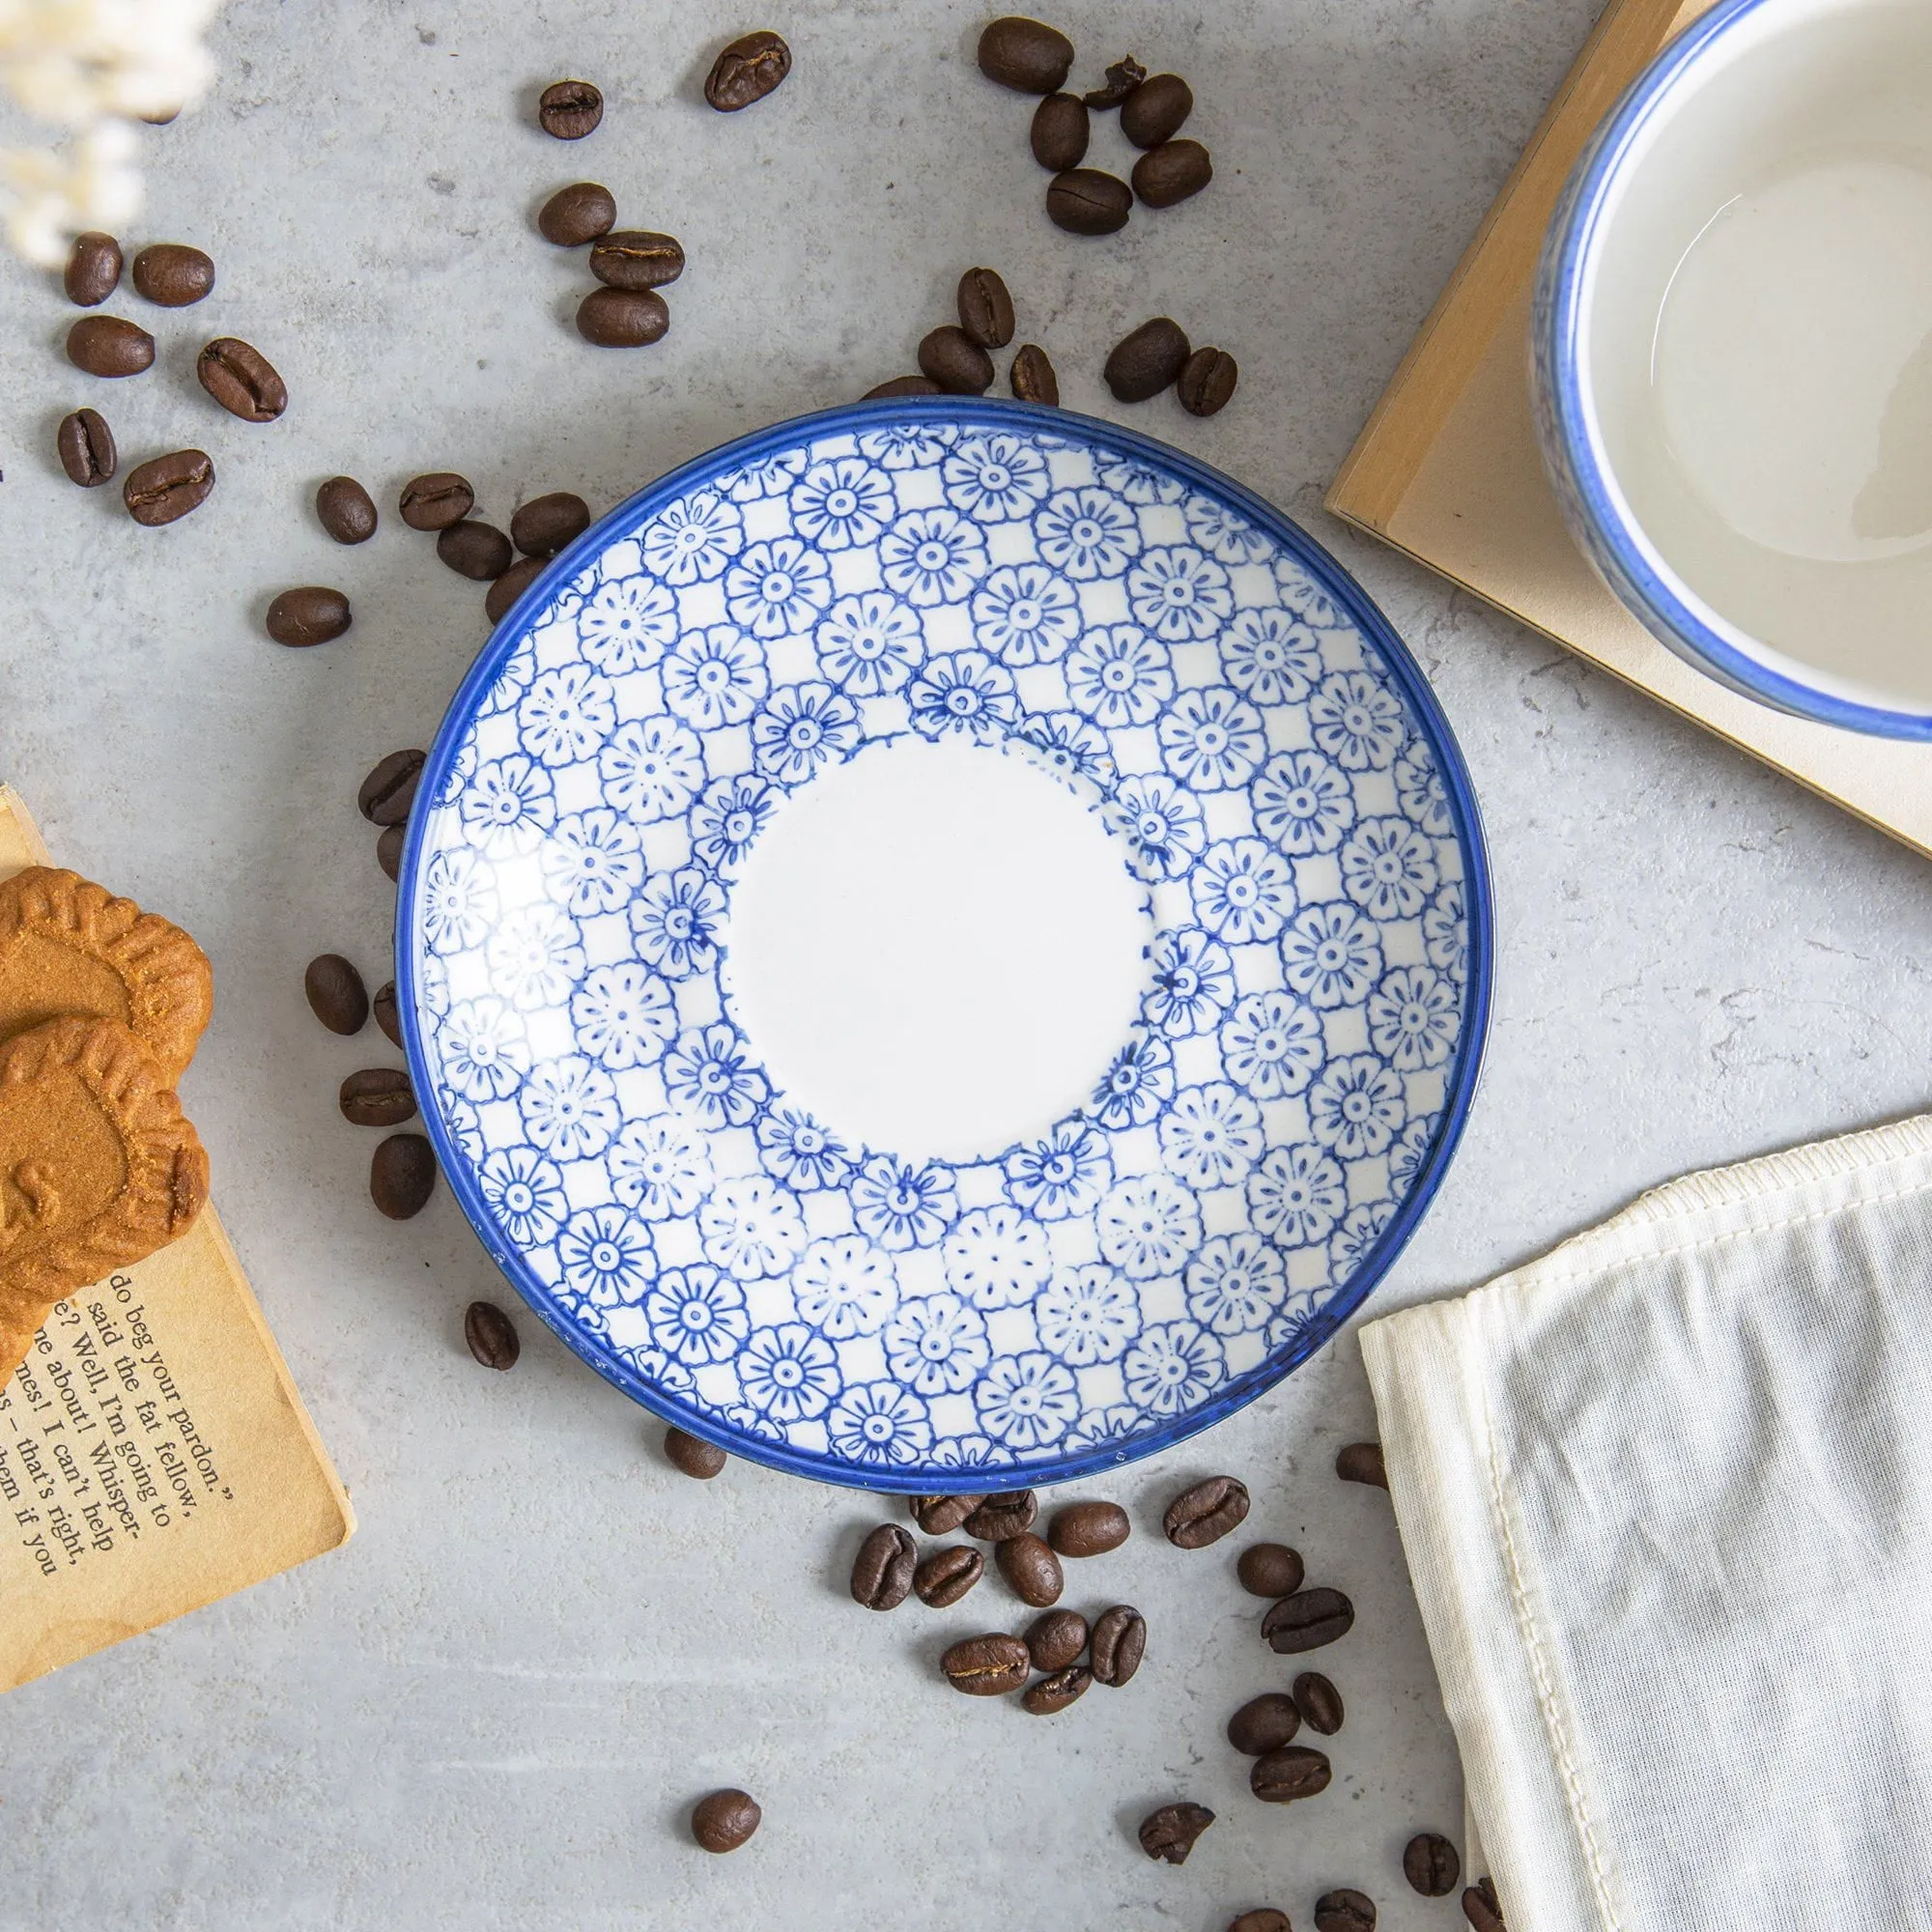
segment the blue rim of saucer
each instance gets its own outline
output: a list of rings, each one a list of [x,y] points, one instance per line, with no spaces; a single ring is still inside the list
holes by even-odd
[[[1409,650],[1357,582],[1321,545],[1275,507],[1214,469],[1142,434],[1065,410],[979,397],[937,397],[862,402],[792,418],[715,448],[675,469],[618,504],[549,563],[501,619],[451,699],[420,775],[417,797],[438,798],[479,702],[562,584],[604,551],[615,530],[635,528],[656,509],[722,472],[822,435],[933,419],[1078,436],[1094,444],[1132,456],[1224,497],[1281,543],[1374,644],[1437,758],[1463,860],[1469,957],[1462,1037],[1440,1121],[1412,1188],[1350,1279],[1329,1296],[1299,1340],[1231,1380],[1209,1403],[1125,1443],[1104,1443],[1025,1469],[1027,1486],[1047,1487],[1109,1471],[1171,1448],[1237,1411],[1284,1379],[1329,1342],[1385,1277],[1425,1215],[1451,1164],[1479,1084],[1489,1030],[1493,964],[1492,885],[1483,829],[1470,777],[1445,716]],[[740,1433],[641,1379],[621,1358],[596,1350],[520,1255],[495,1231],[470,1168],[432,1103],[423,1105],[422,1122],[448,1185],[489,1256],[532,1310],[575,1355],[648,1411],[734,1456],[814,1481],[874,1492],[927,1493],[975,1489],[975,1469],[898,1471],[851,1463]],[[395,976],[406,1057],[417,1094],[435,1094],[417,1016],[418,882],[429,811],[412,812],[398,877]]]
[[[1778,671],[1732,642],[1686,597],[1685,588],[1645,552],[1620,504],[1594,420],[1583,397],[1578,350],[1587,267],[1601,231],[1608,195],[1630,151],[1668,97],[1714,44],[1747,16],[1782,0],[1718,0],[1718,4],[1668,45],[1628,88],[1576,165],[1548,235],[1539,273],[1534,311],[1533,351],[1545,417],[1545,450],[1560,464],[1573,502],[1572,524],[1613,588],[1670,648],[1734,691],[1785,712],[1864,734],[1922,741],[1932,739],[1932,714],[1901,711],[1838,696]]]

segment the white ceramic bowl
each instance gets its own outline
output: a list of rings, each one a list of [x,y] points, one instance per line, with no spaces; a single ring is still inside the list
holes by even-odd
[[[1578,161],[1545,245],[1533,322],[1532,374],[1543,450],[1572,526],[1613,590],[1662,641],[1729,686],[1790,712],[1870,733],[1932,739],[1932,8],[1922,0],[1720,0],[1636,80]]]

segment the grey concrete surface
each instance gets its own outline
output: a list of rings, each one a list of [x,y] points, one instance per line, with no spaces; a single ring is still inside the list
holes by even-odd
[[[0,1705],[0,1924],[197,1928],[583,1927],[1217,1929],[1240,1907],[1274,1901],[1306,1932],[1317,1892],[1349,1882],[1378,1897],[1387,1932],[1460,1925],[1455,1905],[1407,1893],[1397,1858],[1416,1828],[1460,1829],[1460,1777],[1384,1497],[1333,1480],[1331,1455],[1372,1421],[1352,1337],[1234,1421],[1118,1484],[1137,1538],[1078,1574],[1069,1602],[1140,1604],[1154,1632],[1142,1676],[1048,1722],[954,1697],[932,1675],[942,1641],[1011,1611],[991,1584],[952,1612],[863,1613],[842,1576],[872,1504],[741,1465],[699,1487],[661,1463],[651,1423],[526,1321],[523,1365],[494,1377],[463,1351],[461,1310],[500,1286],[445,1193],[414,1223],[383,1223],[364,1192],[369,1140],[336,1117],[334,1084],[373,1051],[322,1034],[299,995],[304,961],[342,949],[382,979],[392,907],[354,789],[381,753],[427,738],[485,631],[480,596],[387,513],[402,479],[428,467],[462,469],[498,521],[526,495],[569,486],[602,509],[673,464],[766,420],[845,399],[910,363],[965,265],[998,265],[1074,406],[1130,420],[1221,465],[1303,519],[1359,573],[1429,669],[1475,771],[1498,875],[1500,977],[1487,1076],[1458,1166],[1376,1308],[1466,1287],[1676,1174],[1922,1105],[1932,923],[1924,864],[1323,517],[1323,487],[1590,25],[1592,0],[1056,0],[1089,75],[1126,50],[1190,77],[1219,177],[1198,202],[1086,243],[1047,225],[1022,101],[980,80],[965,0],[788,0],[754,17],[667,0],[230,0],[215,33],[220,83],[201,111],[149,136],[150,210],[128,235],[208,246],[221,282],[202,307],[159,318],[156,370],[113,386],[78,376],[58,354],[71,315],[49,278],[0,267],[0,760],[64,859],[184,921],[213,955],[220,1010],[185,1094],[213,1155],[218,1202],[362,1519],[346,1550],[10,1695]],[[1293,1674],[1259,1646],[1226,1548],[1188,1556],[1159,1541],[1158,1505],[1182,1481],[1220,1467],[1253,1486],[1252,1531],[1286,1537],[1360,1605],[1357,1630],[1322,1660],[1350,1704],[1329,1793],[1289,1809],[1256,1805],[1220,1728],[1233,1706]],[[691,254],[665,343],[635,355],[591,352],[566,327],[583,269],[532,233],[534,207],[581,174],[609,183],[628,223],[675,231]],[[108,412],[128,459],[200,441],[221,470],[211,504],[173,529],[135,529],[111,491],[76,493],[53,466],[53,425],[82,401]],[[1239,355],[1244,387],[1222,418],[1197,424],[1167,401],[1118,412],[1097,382],[1106,347],[1160,310]],[[286,374],[294,403],[270,429],[222,417],[191,381],[193,351],[217,331],[255,340]],[[779,96],[735,119],[704,110],[696,83],[723,39],[766,23],[791,38],[797,67]],[[301,655],[267,643],[259,625],[272,592],[305,581],[340,583],[357,614],[344,642]],[[758,1793],[767,1822],[748,1850],[709,1860],[681,1833],[691,1800],[727,1781]],[[1130,1836],[1144,1807],[1183,1794],[1222,1814],[1184,1870],[1149,1864]],[[315,482],[349,469],[385,507],[376,541],[341,552],[313,524]],[[536,88],[580,73],[607,90],[604,128],[569,148],[530,126]],[[1094,158],[1125,160],[1110,126]]]

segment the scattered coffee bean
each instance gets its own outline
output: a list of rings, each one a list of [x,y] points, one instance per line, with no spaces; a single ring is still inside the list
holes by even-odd
[[[1131,1523],[1125,1511],[1112,1502],[1093,1501],[1071,1504],[1056,1512],[1048,1525],[1047,1540],[1054,1551],[1063,1556],[1074,1558],[1103,1554],[1121,1547],[1130,1537]]]
[[[587,294],[578,307],[576,322],[580,336],[596,347],[645,347],[661,339],[668,328],[669,311],[663,298],[654,291],[629,291],[604,287]]]
[[[544,132],[562,140],[576,140],[585,137],[597,128],[603,116],[604,104],[600,90],[591,83],[575,79],[558,81],[546,88],[540,98],[537,119]]]
[[[421,1210],[433,1194],[438,1170],[429,1141],[420,1134],[397,1134],[380,1143],[372,1158],[370,1192],[379,1210],[390,1219],[408,1219]]]
[[[1157,316],[1139,326],[1117,344],[1108,355],[1102,377],[1116,400],[1125,403],[1145,402],[1172,384],[1189,359],[1190,348],[1186,335],[1171,318]]]
[[[416,1115],[417,1105],[407,1071],[396,1068],[372,1068],[351,1073],[342,1082],[339,1094],[339,1107],[344,1119],[354,1125],[387,1127],[397,1126]]]
[[[1160,1807],[1144,1819],[1139,1827],[1138,1837],[1143,1850],[1150,1859],[1175,1865],[1184,1864],[1200,1836],[1214,1820],[1213,1811],[1195,1804],[1182,1802]]]
[[[1175,1547],[1191,1549],[1207,1547],[1238,1526],[1248,1514],[1250,1499],[1245,1486],[1232,1477],[1216,1475],[1192,1487],[1172,1500],[1163,1518],[1164,1534]]]
[[[1375,1932],[1378,1914],[1374,1903],[1365,1893],[1344,1887],[1318,1898],[1315,1908],[1315,1924],[1318,1932]]]
[[[370,1003],[362,978],[353,963],[340,954],[326,953],[313,959],[304,971],[304,994],[316,1017],[330,1032],[347,1037],[360,1032],[369,1015]]]
[[[404,1044],[396,999],[395,984],[393,980],[384,982],[370,1001],[370,1009],[380,1029],[399,1050]]]
[[[650,290],[675,282],[685,269],[685,255],[680,243],[673,237],[656,232],[631,230],[608,234],[592,245],[587,262],[593,275],[608,286],[630,291]]]
[[[539,213],[536,225],[544,238],[558,246],[580,246],[607,233],[614,224],[616,213],[614,198],[608,188],[597,183],[580,182],[563,186],[551,196]]]
[[[480,1365],[501,1372],[510,1370],[519,1358],[522,1350],[519,1335],[509,1317],[494,1303],[478,1300],[470,1303],[465,1314],[465,1340],[472,1356]]]
[[[908,1499],[910,1512],[924,1533],[934,1536],[950,1535],[960,1527],[984,1499],[981,1495],[973,1494],[917,1495]]]
[[[129,472],[124,483],[124,502],[133,520],[146,526],[161,526],[183,518],[205,501],[214,486],[215,474],[212,461],[204,451],[188,448],[150,460]]]
[[[945,393],[940,384],[924,375],[894,378],[875,385],[864,393],[862,400],[931,396]]]
[[[1064,1575],[1060,1561],[1046,1542],[1031,1532],[998,1542],[995,1553],[996,1561],[1009,1585],[1023,1602],[1035,1607],[1048,1607],[1057,1602],[1064,1591]]]
[[[1293,1687],[1293,1701],[1312,1730],[1325,1736],[1333,1736],[1343,1727],[1345,1709],[1341,1695],[1331,1681],[1320,1673],[1306,1672],[1297,1676]]]
[[[1446,1896],[1455,1889],[1461,1876],[1461,1861],[1455,1846],[1443,1835],[1423,1832],[1410,1839],[1404,1851],[1402,1862],[1406,1878],[1412,1889],[1422,1895],[1434,1897]]]
[[[1050,219],[1065,231],[1093,238],[1117,232],[1126,224],[1131,213],[1133,195],[1128,184],[1101,171],[1082,167],[1057,174],[1046,192],[1046,209]]]
[[[1262,1634],[1277,1654],[1296,1654],[1320,1648],[1338,1640],[1352,1627],[1355,1610],[1345,1594],[1327,1587],[1301,1590],[1274,1605],[1263,1619]]]
[[[1090,1652],[1094,1681],[1111,1688],[1122,1688],[1131,1680],[1143,1660],[1146,1643],[1146,1624],[1140,1613],[1130,1605],[1116,1605],[1103,1612],[1093,1624]]]
[[[114,238],[99,231],[88,231],[75,236],[64,272],[64,287],[69,299],[76,305],[93,308],[105,300],[118,285],[124,262],[120,245]]]
[[[984,1558],[979,1550],[963,1546],[953,1546],[938,1551],[925,1559],[915,1572],[913,1588],[923,1603],[934,1607],[947,1607],[956,1603],[976,1585],[983,1574]]]
[[[1089,1628],[1084,1617],[1072,1610],[1056,1609],[1039,1616],[1029,1628],[1025,1639],[1034,1668],[1049,1674],[1063,1670],[1079,1660],[1088,1643]]]
[[[1022,1707],[1031,1715],[1051,1715],[1065,1709],[1084,1695],[1093,1681],[1091,1672],[1086,1666],[1075,1663],[1040,1679],[1030,1686],[1021,1699]]]
[[[857,1551],[849,1585],[854,1600],[869,1609],[884,1611],[897,1607],[912,1589],[917,1563],[917,1548],[910,1534],[897,1524],[881,1524],[870,1531]]]
[[[1020,1639],[999,1632],[962,1640],[948,1648],[941,1661],[941,1670],[954,1689],[973,1695],[1000,1695],[1021,1688],[1028,1679],[1030,1660],[1026,1645]]]
[[[117,466],[117,451],[112,433],[104,418],[91,409],[81,409],[63,418],[57,433],[57,454],[69,480],[83,488],[94,488],[112,479]]]
[[[485,598],[485,614],[492,626],[501,621],[524,591],[548,565],[548,557],[528,556],[520,559],[492,582]]]
[[[956,291],[956,305],[962,329],[972,342],[985,349],[1004,347],[1011,341],[1015,327],[1015,315],[1010,294],[998,271],[978,266],[963,273]]]
[[[424,532],[440,531],[468,516],[474,503],[474,491],[465,478],[452,472],[431,472],[417,476],[406,484],[399,497],[399,512],[406,526]]]
[[[1346,1446],[1337,1453],[1335,1471],[1340,1480],[1388,1489],[1388,1483],[1381,1445],[1377,1442],[1359,1442]]]
[[[988,1495],[965,1520],[962,1526],[968,1536],[982,1542],[1000,1542],[1029,1531],[1037,1518],[1037,1504],[1035,1492],[1028,1490]]]
[[[367,490],[356,479],[344,475],[327,478],[319,486],[316,497],[317,517],[327,534],[339,544],[354,545],[366,541],[374,534],[378,525],[377,508]]]
[[[588,506],[581,497],[569,492],[555,492],[529,500],[518,508],[511,519],[510,536],[517,549],[533,558],[546,559],[554,555],[587,528],[591,518]]]
[[[1228,1932],[1293,1932],[1291,1921],[1286,1914],[1271,1908],[1259,1908],[1240,1915],[1229,1923]]]
[[[771,95],[790,72],[792,56],[786,42],[775,32],[761,30],[740,37],[720,52],[704,83],[705,100],[719,112],[736,112]]]
[[[386,755],[370,771],[358,789],[357,806],[364,818],[380,826],[399,825],[407,820],[425,761],[424,752],[408,748]]]
[[[266,616],[266,628],[270,639],[289,647],[314,646],[341,637],[351,626],[352,618],[349,601],[341,591],[324,586],[301,586],[281,592],[272,602]]]
[[[397,824],[384,828],[376,842],[376,854],[380,867],[392,883],[399,882],[400,867],[407,835],[407,825]]]
[[[666,1431],[664,1448],[667,1459],[682,1473],[696,1480],[711,1480],[725,1467],[728,1460],[726,1453],[713,1444],[671,1425]]]
[[[1214,415],[1231,400],[1238,382],[1238,366],[1232,355],[1219,349],[1205,347],[1194,352],[1178,380],[1177,391],[1183,408],[1198,418]]]
[[[1085,105],[1091,109],[1105,111],[1118,108],[1125,99],[1147,77],[1146,68],[1136,59],[1129,55],[1120,62],[1110,65],[1105,71],[1103,87],[1090,91],[1082,97]]]
[[[1131,170],[1130,184],[1141,203],[1156,210],[1172,207],[1202,191],[1212,181],[1211,159],[1207,149],[1191,139],[1170,141],[1144,154]]]
[[[1271,1543],[1252,1545],[1242,1552],[1236,1566],[1238,1579],[1244,1589],[1257,1596],[1277,1599],[1292,1595],[1300,1589],[1304,1577],[1304,1564],[1298,1552],[1289,1547]]]
[[[1121,128],[1128,140],[1141,149],[1151,150],[1168,141],[1176,134],[1191,113],[1194,99],[1187,83],[1177,74],[1159,73],[1144,80],[1123,99],[1121,107]]]
[[[753,1835],[761,1821],[761,1808],[750,1795],[733,1787],[710,1793],[694,1807],[691,1824],[695,1840],[704,1851],[722,1855],[738,1849]]]
[[[1486,1875],[1463,1892],[1462,1905],[1464,1917],[1475,1932],[1506,1932],[1506,1925],[1492,1877]]]
[[[139,250],[132,262],[129,275],[137,292],[148,300],[163,307],[188,306],[204,298],[214,287],[215,271],[212,259],[201,249],[179,243],[156,243]]]
[[[1291,1803],[1319,1794],[1328,1786],[1332,1774],[1329,1760],[1319,1750],[1293,1746],[1271,1751],[1256,1761],[1250,1772],[1250,1787],[1255,1796],[1267,1803]]]
[[[1010,366],[1009,377],[1012,393],[1020,401],[1057,408],[1060,400],[1056,374],[1046,354],[1037,345],[1027,344],[1017,352]]]
[[[957,325],[945,325],[930,331],[919,345],[918,359],[922,370],[948,393],[983,394],[994,379],[994,366],[986,352]]]
[[[1025,16],[1004,16],[987,23],[978,42],[978,65],[986,77],[1022,93],[1047,95],[1060,89],[1070,70],[1074,54],[1073,44],[1063,33]]]
[[[228,412],[243,421],[260,424],[274,421],[287,410],[288,392],[282,378],[260,352],[238,338],[217,338],[205,345],[198,355],[195,374],[203,388]]]
[[[1031,150],[1039,165],[1056,174],[1078,167],[1086,156],[1092,133],[1088,108],[1079,98],[1063,92],[1043,96],[1034,114],[1030,133]]]
[[[1300,1728],[1301,1715],[1293,1699],[1281,1692],[1260,1694],[1241,1707],[1229,1719],[1225,1733],[1235,1749],[1250,1756],[1262,1756],[1288,1746]]]
[[[436,546],[440,560],[459,574],[477,582],[493,582],[508,569],[514,557],[510,539],[495,526],[477,520],[464,519],[440,530]]]
[[[84,372],[100,378],[123,378],[142,373],[152,366],[156,354],[154,337],[133,323],[121,317],[89,315],[78,320],[69,329],[66,346],[70,361]]]

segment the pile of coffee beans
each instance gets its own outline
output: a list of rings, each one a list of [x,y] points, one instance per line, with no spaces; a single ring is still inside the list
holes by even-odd
[[[867,391],[864,399],[952,394],[984,394],[993,384],[997,372],[989,351],[1007,347],[1016,333],[1016,315],[1010,293],[997,270],[977,266],[963,272],[956,289],[957,322],[932,328],[920,343],[917,357],[922,374],[892,379]],[[1008,376],[1013,396],[1022,401],[1048,406],[1059,406],[1058,383],[1052,364],[1039,345],[1027,343],[1014,354]]]
[[[407,526],[436,536],[438,558],[461,576],[489,585],[483,605],[490,624],[498,623],[551,559],[589,527],[590,511],[583,498],[571,492],[554,492],[526,502],[512,516],[508,534],[472,515],[476,499],[472,485],[457,472],[429,472],[412,477],[401,491],[397,509]],[[365,527],[373,531],[376,512],[353,479],[339,478],[325,484],[318,494],[318,513],[327,528],[346,503],[351,511],[351,528]],[[359,503],[343,494],[325,502],[323,497],[344,483],[362,496]],[[337,539],[348,543],[363,540],[352,534]]]
[[[587,247],[589,270],[602,286],[583,297],[577,311],[577,328],[583,339],[599,347],[639,347],[659,341],[668,330],[670,311],[660,290],[678,279],[686,266],[683,248],[674,237],[650,230],[616,230],[615,197],[601,184],[582,180],[558,188],[542,206],[536,223],[542,237],[558,247]]]

